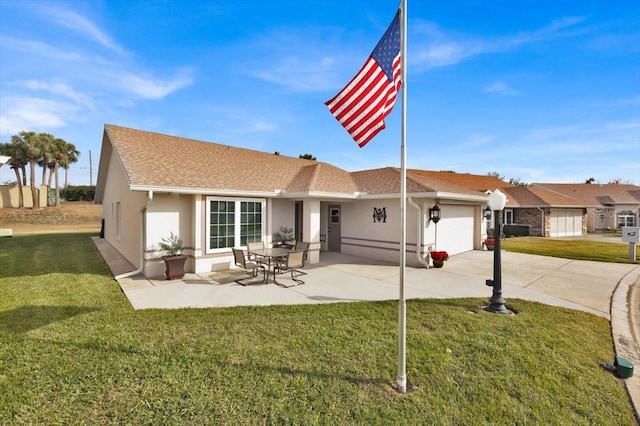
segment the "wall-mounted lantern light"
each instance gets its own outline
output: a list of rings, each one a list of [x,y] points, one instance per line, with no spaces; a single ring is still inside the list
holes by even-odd
[[[486,220],[490,220],[491,218],[491,209],[488,205],[484,210],[484,217]]]
[[[441,209],[436,205],[433,206],[433,207],[429,209],[429,217],[432,222],[437,224],[440,221],[441,217]]]

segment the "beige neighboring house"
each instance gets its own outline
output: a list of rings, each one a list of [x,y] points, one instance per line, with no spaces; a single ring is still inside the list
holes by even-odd
[[[429,176],[480,192],[488,194],[497,188],[508,196],[502,219],[502,223],[506,225],[505,230],[509,233],[509,228],[528,227],[528,235],[549,237],[576,236],[587,234],[587,207],[592,205],[588,202],[541,187],[533,185],[514,185],[489,175],[480,175],[464,173],[412,170],[412,172],[425,176]],[[493,221],[492,217],[487,217],[486,228],[493,228]]]
[[[229,268],[233,260],[231,247],[246,248],[247,242],[256,240],[271,244],[272,236],[282,225],[294,229],[296,239],[310,243],[309,263],[319,262],[322,252],[338,252],[394,262],[399,262],[400,234],[400,170],[394,167],[349,172],[326,163],[105,124],[103,136],[95,200],[103,206],[104,238],[147,277],[160,276],[165,272],[159,243],[172,232],[183,239],[188,260],[186,271],[199,273]],[[427,249],[447,250],[450,255],[480,248],[486,232],[483,209],[487,201],[486,194],[431,177],[408,172],[406,222],[407,262],[409,266],[421,266]],[[443,219],[436,225],[429,219],[429,209],[438,204]]]
[[[640,186],[624,184],[569,184],[537,183],[532,186],[579,200],[587,206],[587,215],[588,221],[587,228],[589,232],[611,230],[627,226],[640,226],[639,216],[640,212]]]

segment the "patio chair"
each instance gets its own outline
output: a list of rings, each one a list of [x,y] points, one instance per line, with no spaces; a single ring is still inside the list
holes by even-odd
[[[263,283],[266,282],[267,276],[267,272],[264,266],[255,262],[249,261],[246,260],[243,250],[234,248],[232,249],[234,256],[235,265],[239,268],[243,270],[250,275],[249,278],[235,280],[235,282],[241,285],[245,286],[249,284],[253,284],[261,282]],[[262,281],[246,282],[250,278],[257,278],[259,268],[263,270],[263,277]]]
[[[310,243],[309,242],[305,242],[299,241],[301,242],[296,242],[294,250],[303,250],[304,252],[304,261],[306,262],[308,258],[308,252]]]
[[[255,242],[248,242],[247,245],[247,260],[255,262],[261,265],[262,261],[260,257],[261,256],[253,255],[250,251],[257,250],[261,250],[265,249],[265,245],[263,241],[257,241]]]
[[[281,287],[288,287],[282,283],[277,281],[277,275],[289,272],[291,273],[291,279],[296,283],[295,285],[306,283],[296,277],[307,274],[299,269],[304,268],[304,250],[293,250],[288,253],[284,261],[285,262],[275,264],[274,275],[274,282]]]

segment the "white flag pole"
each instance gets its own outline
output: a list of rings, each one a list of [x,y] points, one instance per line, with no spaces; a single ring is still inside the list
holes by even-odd
[[[400,202],[400,257],[399,290],[398,323],[399,328],[398,349],[398,359],[397,388],[399,393],[406,393],[407,389],[406,364],[406,303],[404,290],[404,286],[406,259],[406,148],[406,125],[407,83],[406,73],[407,51],[407,0],[401,0],[401,86],[402,94],[401,133],[401,179]]]

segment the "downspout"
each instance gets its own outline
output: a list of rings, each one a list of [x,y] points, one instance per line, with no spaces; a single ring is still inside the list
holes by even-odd
[[[414,202],[412,197],[408,197],[408,200],[411,205],[418,210],[417,219],[417,234],[418,242],[416,245],[416,251],[417,261],[428,269],[429,269],[429,264],[422,258],[421,253],[421,248],[423,244],[423,226],[422,221],[423,215],[421,207],[416,203]]]
[[[536,208],[541,211],[542,216],[541,221],[541,235],[542,237],[546,237],[545,232],[546,227],[545,226],[545,213],[543,208],[539,207]]]
[[[153,199],[153,190],[149,190],[147,194],[147,198],[145,203],[140,212],[140,252],[140,261],[139,266],[136,270],[115,276],[114,278],[116,281],[120,279],[136,275],[142,272],[144,268],[144,253],[145,249],[144,244],[144,235],[145,227],[144,229],[145,215],[146,211],[149,204]]]

